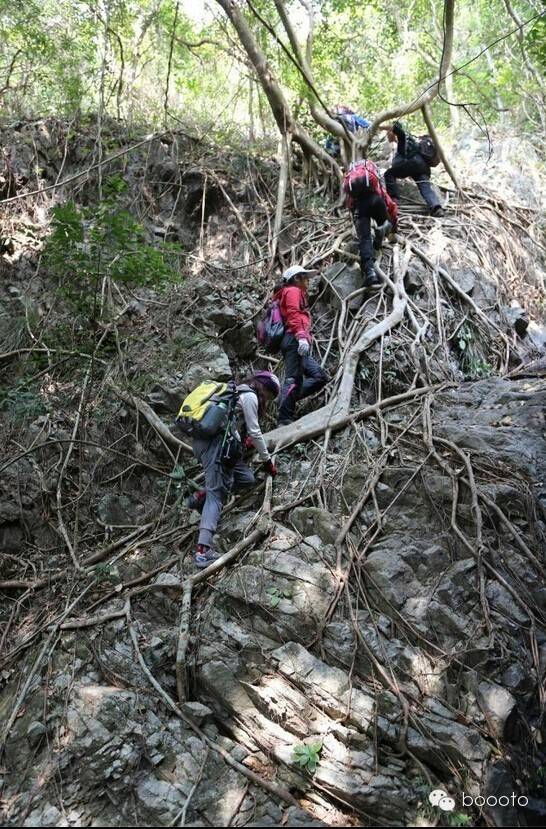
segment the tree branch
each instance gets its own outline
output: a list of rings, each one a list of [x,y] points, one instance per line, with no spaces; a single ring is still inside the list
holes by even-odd
[[[380,125],[386,121],[391,121],[413,112],[430,103],[438,93],[451,65],[453,47],[454,25],[454,14],[455,0],[444,0],[445,20],[445,31],[441,62],[437,79],[415,98],[411,103],[398,105],[380,112],[375,118],[363,143],[363,150],[367,150]]]

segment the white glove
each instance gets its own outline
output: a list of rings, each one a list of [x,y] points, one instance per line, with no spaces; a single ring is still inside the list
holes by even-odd
[[[308,355],[310,350],[310,346],[308,341],[304,339],[300,339],[298,342],[298,356],[304,357]]]

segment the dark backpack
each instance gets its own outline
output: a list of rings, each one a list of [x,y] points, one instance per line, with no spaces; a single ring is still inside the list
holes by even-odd
[[[412,135],[406,132],[405,141],[404,157],[408,159],[412,158],[420,152],[420,142]]]
[[[278,351],[285,333],[284,323],[281,315],[280,304],[279,300],[272,300],[269,305],[263,318],[258,324],[257,335],[258,341],[267,352],[274,353]]]
[[[419,137],[418,151],[423,158],[430,167],[438,166],[441,160],[438,151],[437,147],[430,135],[427,134]]]

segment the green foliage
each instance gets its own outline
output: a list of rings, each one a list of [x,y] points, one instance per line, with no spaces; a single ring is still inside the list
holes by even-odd
[[[447,819],[450,826],[455,827],[463,827],[472,825],[472,817],[464,813],[453,813],[448,815]]]
[[[491,376],[493,369],[492,365],[488,361],[477,359],[469,359],[468,364],[467,375],[469,379],[479,379]]]
[[[102,562],[95,565],[93,572],[95,578],[98,583],[107,582],[107,581],[115,583],[120,580],[119,579],[112,565],[105,562]]]
[[[460,356],[460,365],[466,379],[479,379],[489,377],[493,371],[493,366],[481,356],[471,328],[467,323],[459,329],[457,336],[457,344]]]
[[[52,114],[78,117],[96,113],[100,102],[106,113],[129,123],[165,124],[164,100],[168,77],[168,113],[198,127],[200,132],[234,140],[251,129],[275,135],[275,124],[263,92],[247,82],[247,60],[238,51],[233,30],[223,20],[198,9],[190,14],[175,0],[113,0],[99,7],[76,0],[0,0],[0,88],[4,89],[0,106],[9,117]],[[340,101],[368,115],[402,101],[411,101],[435,76],[441,53],[443,0],[323,0],[312,3],[315,21],[312,66],[316,85],[329,107]],[[536,83],[522,68],[522,56],[515,35],[502,39],[513,24],[502,3],[477,2],[457,4],[454,63],[459,66],[478,54],[488,43],[499,42],[452,79],[454,100],[477,103],[489,123],[498,118],[497,95],[528,130],[537,111]],[[270,30],[243,4],[245,17],[289,101],[317,138],[322,132],[308,115],[312,91],[271,32],[287,43],[273,0],[257,0],[253,5]],[[541,17],[523,28],[523,45],[529,59],[539,74],[546,68],[546,21]],[[307,17],[301,4],[290,3],[285,5],[303,46]],[[450,108],[439,98],[434,105],[436,123],[449,124]],[[511,0],[522,21],[532,16],[532,7],[523,0]],[[409,119],[411,129],[422,127],[419,113]]]
[[[281,589],[271,586],[266,589],[266,593],[270,596],[270,606],[274,608],[278,606],[282,598],[290,599],[292,595],[291,591],[285,589]]]
[[[534,22],[528,31],[525,38],[526,46],[531,56],[537,63],[541,67],[543,72],[546,72],[546,18],[542,17]]]
[[[546,765],[540,765],[529,778],[529,792],[535,797],[542,798],[546,797]]]
[[[38,392],[30,390],[24,388],[24,383],[0,392],[0,411],[4,412],[9,423],[14,425],[39,416],[46,413],[46,408],[43,399]]]
[[[314,774],[320,761],[320,755],[323,746],[322,741],[318,741],[310,743],[305,743],[295,746],[293,750],[294,756],[297,763],[310,774]]]
[[[81,207],[70,201],[53,209],[52,230],[45,249],[44,263],[58,280],[59,291],[82,313],[89,314],[96,303],[102,279],[106,275],[115,281],[136,285],[148,285],[156,287],[178,278],[173,254],[179,254],[179,246],[160,241],[155,247],[148,242],[143,226],[135,219],[129,211],[120,206],[120,200],[128,187],[121,177],[116,176],[105,182],[103,199],[98,206]]]

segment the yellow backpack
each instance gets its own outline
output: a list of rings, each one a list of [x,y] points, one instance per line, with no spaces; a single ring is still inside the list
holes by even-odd
[[[210,439],[216,436],[226,429],[230,417],[234,412],[234,406],[237,396],[237,392],[234,384],[230,383],[211,381],[204,381],[191,392],[184,400],[177,416],[177,423],[183,432],[192,437]],[[234,399],[230,407],[230,398]]]

